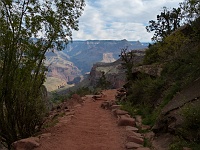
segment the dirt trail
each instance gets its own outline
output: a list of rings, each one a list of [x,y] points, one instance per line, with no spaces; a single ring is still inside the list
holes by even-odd
[[[61,118],[60,123],[56,126],[50,129],[46,132],[51,133],[51,136],[42,138],[40,140],[41,145],[35,150],[125,150],[124,142],[124,128],[117,126],[117,120],[111,112],[111,111],[100,108],[102,101],[107,100],[113,100],[116,90],[108,90],[104,91],[105,97],[100,100],[94,102],[90,96],[86,97],[86,99],[83,106],[75,108],[75,114],[71,121],[65,116]]]

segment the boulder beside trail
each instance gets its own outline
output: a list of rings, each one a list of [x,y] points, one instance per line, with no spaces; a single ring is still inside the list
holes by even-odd
[[[40,143],[39,145],[39,138],[37,137],[29,137],[31,138],[22,139],[18,141],[15,141],[12,145],[12,146],[14,150],[32,150],[37,147],[39,147]]]
[[[120,116],[120,117],[118,121],[118,125],[121,126],[135,126],[135,119],[134,118],[130,118],[124,115]]]
[[[142,145],[132,142],[128,142],[126,145],[126,148],[129,149],[136,149],[142,147]]]
[[[127,136],[127,141],[137,143],[138,144],[142,144],[143,146],[144,140],[143,138],[140,138],[136,136]]]
[[[123,110],[117,109],[114,111],[114,114],[117,116],[121,115],[125,115],[129,113],[128,112]]]

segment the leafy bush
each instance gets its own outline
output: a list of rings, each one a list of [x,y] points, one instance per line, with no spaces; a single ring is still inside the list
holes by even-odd
[[[62,102],[68,99],[70,99],[73,94],[78,94],[80,96],[88,95],[92,93],[93,93],[95,92],[91,90],[87,87],[81,87],[74,91],[70,91],[66,94],[62,95],[57,93],[58,92],[52,92],[51,95],[52,95],[51,97],[51,101],[55,104],[61,103]]]
[[[69,94],[71,98],[71,95],[76,94],[80,95],[78,96],[83,96],[88,95],[93,93],[94,92],[87,87],[83,87],[76,90],[77,91],[71,92]]]
[[[143,64],[152,64],[160,61],[159,60],[158,50],[160,46],[160,44],[159,43],[155,43],[151,45],[149,45],[149,47],[145,52],[144,61],[143,59]]]
[[[133,117],[137,114],[138,109],[135,105],[134,107],[133,104],[129,101],[125,101],[127,102],[121,102],[120,104],[123,106],[120,108],[126,111],[130,113],[129,114]]]
[[[200,145],[198,143],[190,142],[184,139],[179,136],[176,136],[172,143],[169,145],[169,150],[183,150],[183,147],[187,147],[192,149],[193,150],[199,150],[200,149]]]
[[[0,142],[6,143],[8,149],[11,149],[11,145],[14,141],[31,136],[38,130],[43,122],[43,118],[45,113],[45,103],[43,87],[47,70],[44,64],[45,56],[46,52],[55,48],[61,51],[64,47],[65,43],[68,43],[69,39],[72,39],[72,30],[78,30],[78,19],[82,13],[85,5],[84,0],[78,1],[54,1],[54,6],[47,1],[26,0],[22,1],[17,0],[1,0],[0,3],[0,75]],[[38,37],[41,32],[44,37]]]
[[[135,56],[136,56],[134,52],[133,51],[129,51],[127,46],[126,48],[122,48],[121,50],[121,54],[119,55],[121,60],[122,60],[121,66],[122,65],[125,70],[126,68],[125,74],[126,72],[126,79],[127,81],[131,80],[132,76],[132,69],[135,64],[136,66],[135,60]]]
[[[180,134],[181,133],[183,137],[189,140],[189,141],[199,143],[200,141],[200,111],[199,107],[200,109],[200,104],[191,104],[187,106],[182,110],[182,115],[184,119],[184,122],[182,128],[179,130],[181,130]]]
[[[153,78],[147,75],[143,74],[141,74],[137,80],[133,81],[132,86],[131,86],[129,91],[128,92],[128,100],[132,102],[133,104],[137,104],[148,105],[153,106],[161,95],[163,88],[162,88],[165,83],[165,81],[163,79],[159,78]]]
[[[155,105],[157,105],[157,100],[163,95],[161,95],[164,89],[163,87],[164,87],[166,81],[161,78],[153,78],[145,74],[140,74],[142,75],[139,75],[137,80],[133,81],[132,80],[132,85],[128,91],[128,97],[127,95],[128,103],[127,101],[124,105],[123,103],[123,108],[128,111],[131,115],[139,115],[143,116],[143,123],[149,125],[153,125],[155,122],[159,114],[160,110],[161,109],[155,109]]]

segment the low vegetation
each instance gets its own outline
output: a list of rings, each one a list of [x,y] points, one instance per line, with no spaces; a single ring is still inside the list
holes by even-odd
[[[68,39],[72,39],[72,30],[78,30],[78,20],[83,10],[85,4],[84,0],[76,1],[55,1],[53,9],[51,1],[24,0],[22,1],[10,0],[1,0],[0,3],[0,142],[9,149],[11,149],[11,145],[14,141],[31,136],[40,129],[45,115],[46,105],[46,92],[43,86],[47,69],[44,65],[45,53],[50,50],[56,47],[59,51],[63,49],[63,42],[67,43]],[[38,38],[41,33],[43,33],[43,38]]]
[[[100,90],[98,91],[102,90],[107,89],[110,87],[110,82],[106,79],[105,72],[102,71],[101,73],[101,77],[98,79],[97,84],[95,88],[95,90]]]
[[[191,104],[193,103],[186,105],[182,110],[181,115],[182,113],[183,119],[184,121],[183,126],[180,130],[180,135],[181,133],[183,138],[184,136],[188,141],[193,142],[199,143],[200,141],[200,108],[199,110],[200,104],[196,105],[198,104]]]
[[[129,85],[127,89],[127,102],[123,102],[123,109],[129,111],[131,115],[139,114],[143,116],[143,123],[154,126],[163,107],[171,101],[175,94],[180,91],[189,84],[200,77],[200,70],[199,66],[200,54],[200,28],[199,26],[200,22],[199,11],[200,1],[194,1],[186,0],[180,4],[180,8],[170,11],[165,8],[161,14],[157,16],[157,21],[149,21],[150,25],[146,27],[149,32],[155,32],[153,39],[155,43],[150,44],[143,61],[143,65],[159,65],[162,69],[161,75],[157,76],[153,76],[141,71],[138,73],[131,76],[130,73],[127,73],[127,77]],[[199,149],[198,145],[200,137],[200,121],[199,105],[195,106],[191,104],[181,111],[184,119],[183,127],[176,132],[177,138],[170,146],[170,150],[180,150],[184,147],[190,147],[194,149]],[[161,24],[160,21],[167,22],[167,14],[172,23],[178,19],[177,25],[172,28],[168,28],[168,24]],[[181,21],[183,21],[180,16],[182,16],[186,24],[179,28]],[[125,61],[127,59],[121,59],[126,63],[130,63],[129,65],[135,66],[137,65]],[[193,14],[193,17],[187,17]],[[131,70],[127,68],[127,72]],[[128,55],[122,55],[128,57]]]

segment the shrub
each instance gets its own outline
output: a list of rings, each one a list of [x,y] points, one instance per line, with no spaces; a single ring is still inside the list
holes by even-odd
[[[130,113],[129,114],[133,117],[136,115],[138,110],[137,107],[133,106],[133,104],[129,101],[125,101],[127,102],[121,102],[120,104],[123,106],[120,108],[126,111]]]
[[[194,142],[199,143],[200,141],[200,108],[199,110],[200,106],[200,102],[199,104],[190,104],[181,110],[183,111],[181,112],[184,119],[184,122],[182,128],[180,130],[181,135],[185,138],[189,140],[190,142]]]
[[[78,89],[74,92],[70,92],[70,95],[77,94],[80,96],[84,96],[92,93],[94,92],[87,87],[83,87]]]
[[[165,81],[163,79],[159,78],[153,78],[147,75],[143,74],[141,74],[137,80],[133,81],[132,85],[128,92],[128,100],[132,102],[133,104],[137,104],[148,105],[153,106],[161,95],[163,88],[162,88],[165,83]]]
[[[149,45],[149,48],[146,50],[143,62],[145,64],[152,64],[158,62],[159,62],[159,57],[158,52],[160,45],[159,43],[156,43],[152,45]]]
[[[97,83],[96,88],[104,89],[108,89],[110,84],[109,80],[108,82],[105,75],[105,73],[103,70],[101,73],[101,77],[99,79]]]

